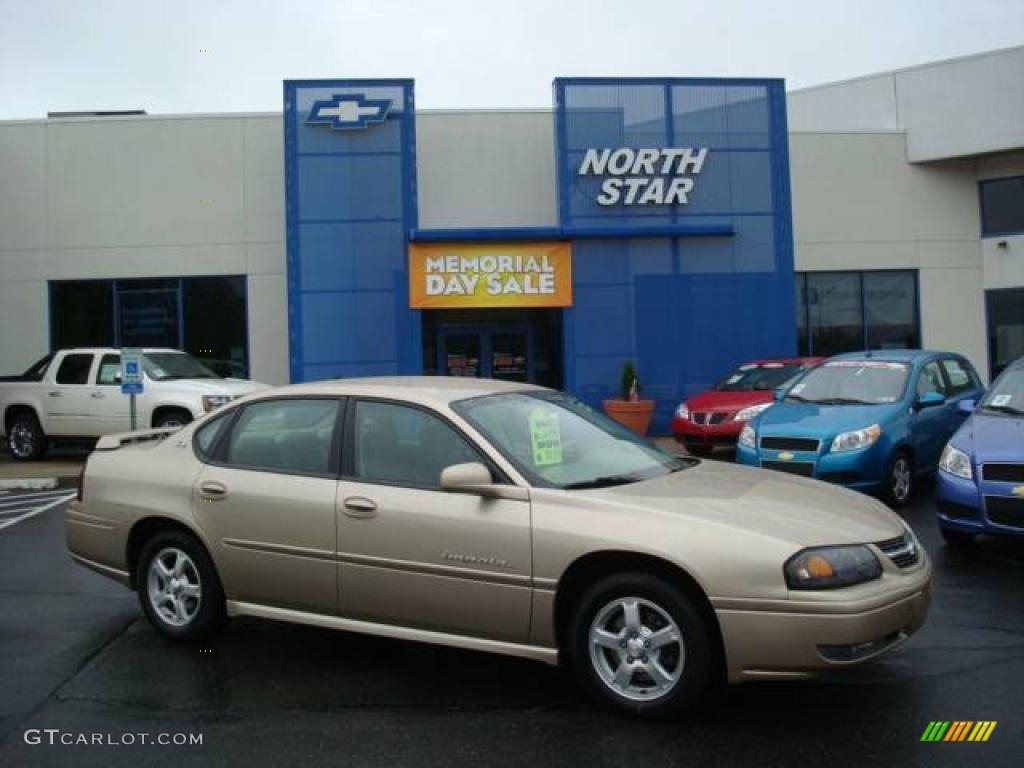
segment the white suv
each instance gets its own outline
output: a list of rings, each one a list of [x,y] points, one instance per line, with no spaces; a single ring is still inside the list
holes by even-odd
[[[21,460],[37,459],[44,454],[51,440],[82,440],[130,430],[130,398],[120,392],[120,351],[115,348],[79,348],[59,351],[42,359],[21,376],[0,380],[0,434],[5,435],[8,448],[14,457]],[[148,348],[143,350],[143,393],[137,396],[137,428],[181,426],[238,397],[267,388],[267,385],[245,380],[222,378],[187,353],[171,349]]]

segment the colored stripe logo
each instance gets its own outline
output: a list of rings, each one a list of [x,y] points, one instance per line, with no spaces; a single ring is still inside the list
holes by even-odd
[[[988,741],[998,721],[930,721],[919,741],[936,741],[959,742],[968,741],[977,742]]]

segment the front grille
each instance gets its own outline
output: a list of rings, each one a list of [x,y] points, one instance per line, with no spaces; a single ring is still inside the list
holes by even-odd
[[[814,464],[810,462],[789,462],[765,460],[761,462],[761,467],[767,469],[808,477],[814,477]]]
[[[975,508],[959,503],[940,499],[938,502],[938,508],[940,513],[950,519],[976,519],[978,515]]]
[[[1024,498],[1000,496],[985,496],[986,513],[989,520],[1001,525],[1017,528],[1024,528]]]
[[[905,534],[900,537],[879,542],[875,544],[898,568],[906,568],[918,562],[919,556],[918,546],[909,535]]]
[[[702,425],[716,425],[725,421],[729,414],[726,412],[693,412],[692,419],[695,424]]]
[[[820,443],[819,439],[795,437],[766,436],[761,438],[760,443],[761,448],[772,450],[783,450],[805,452],[817,452],[819,448]]]
[[[983,480],[999,482],[1009,482],[1013,483],[1024,482],[1024,463],[986,463],[981,466]]]
[[[827,472],[819,474],[818,479],[831,483],[845,485],[852,484],[858,482],[862,479],[862,475],[855,471],[836,471],[834,472]]]

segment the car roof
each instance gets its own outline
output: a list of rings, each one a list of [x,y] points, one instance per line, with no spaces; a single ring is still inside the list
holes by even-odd
[[[55,351],[70,354],[74,353],[107,354],[120,354],[122,348],[106,347],[75,347],[71,348],[62,349]],[[170,353],[185,354],[182,350],[170,348],[166,348],[144,347],[141,351],[146,354],[153,353]]]
[[[761,366],[767,364],[805,364],[812,365],[822,361],[827,358],[814,356],[800,356],[796,357],[761,358],[752,360],[744,365],[754,365]]]
[[[395,376],[383,377],[350,378],[309,382],[262,391],[259,396],[278,396],[321,395],[375,397],[441,405],[447,405],[454,401],[493,394],[533,391],[545,391],[545,388],[529,384],[480,378],[433,376]]]
[[[846,353],[829,358],[831,360],[876,360],[880,361],[914,363],[937,356],[950,356],[961,357],[958,354],[934,350],[897,349],[887,349],[883,350],[869,350]]]

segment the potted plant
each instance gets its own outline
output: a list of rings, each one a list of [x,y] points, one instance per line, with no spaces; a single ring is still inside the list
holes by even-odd
[[[603,404],[605,412],[609,417],[636,433],[642,435],[646,435],[656,401],[648,399],[641,399],[640,394],[641,390],[640,383],[635,367],[631,361],[626,361],[623,366],[620,387],[620,398],[605,400]]]

